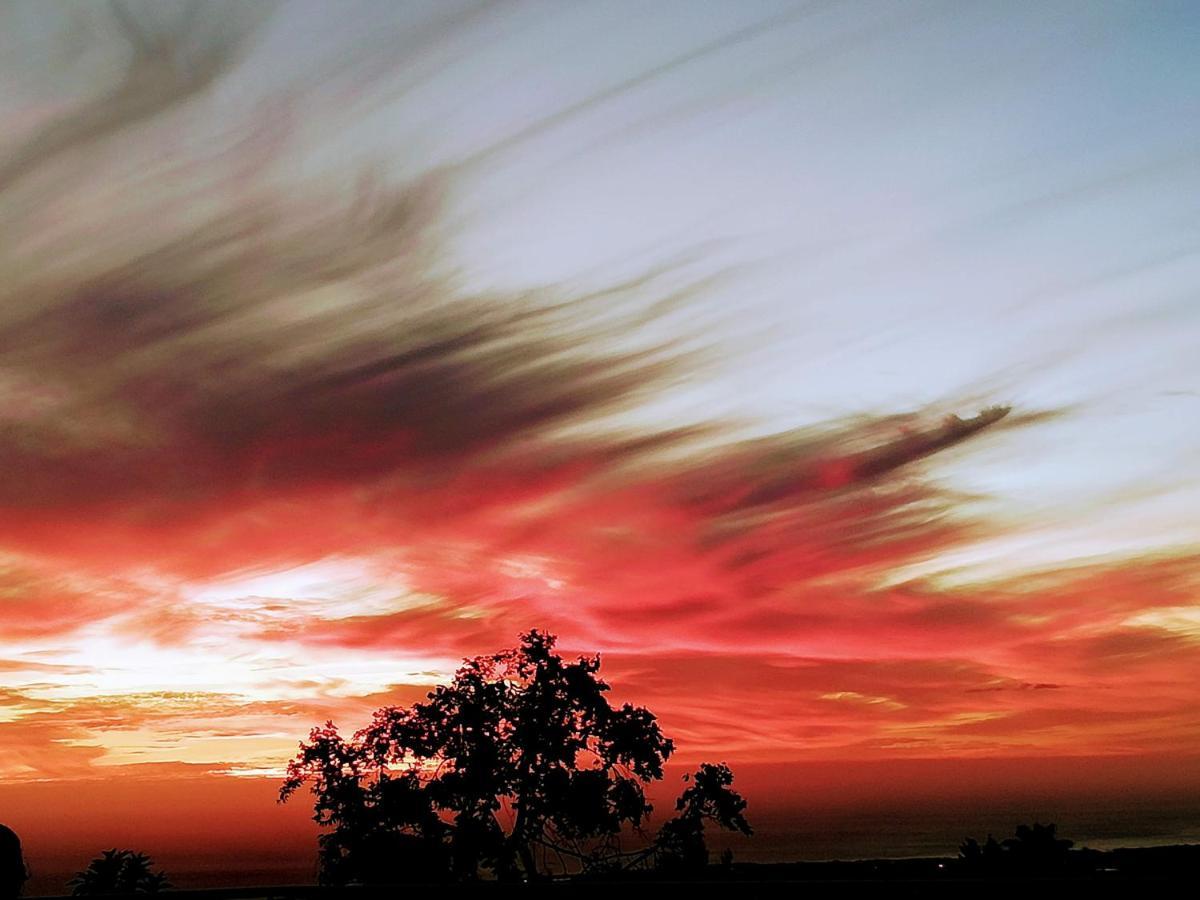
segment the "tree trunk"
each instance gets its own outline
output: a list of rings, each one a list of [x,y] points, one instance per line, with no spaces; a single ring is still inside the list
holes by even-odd
[[[522,841],[519,846],[519,852],[522,863],[526,871],[526,876],[528,881],[532,882],[540,879],[540,874],[537,870],[532,850],[527,842]]]
[[[532,881],[538,880],[539,876],[534,858],[533,852],[525,833],[527,826],[527,816],[526,807],[523,803],[518,811],[512,832],[509,838],[510,852],[518,858],[524,870],[526,881]]]

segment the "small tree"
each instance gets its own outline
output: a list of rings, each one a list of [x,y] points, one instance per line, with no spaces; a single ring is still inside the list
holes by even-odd
[[[549,872],[601,870],[644,859],[647,852],[622,853],[621,833],[640,829],[651,810],[644,785],[663,776],[663,764],[675,748],[647,709],[627,704],[615,708],[605,696],[610,687],[598,677],[599,656],[566,661],[554,652],[555,637],[535,630],[522,635],[519,648],[465,661],[450,684],[436,688],[423,703],[377,710],[371,724],[346,741],[331,722],[314,730],[291,763],[279,796],[282,802],[307,783],[316,797],[314,819],[327,830],[320,838],[321,879],[326,883],[421,880],[443,874],[471,880],[484,868],[501,878],[536,878]],[[738,828],[745,802],[720,793],[733,777],[726,767],[705,766],[679,805],[682,832],[709,821]]]
[[[655,843],[659,866],[673,871],[702,869],[708,865],[709,855],[705,839],[705,824],[712,824],[725,830],[736,831],[749,836],[753,832],[743,814],[747,804],[741,796],[731,789],[733,774],[727,765],[704,764],[691,776],[684,776],[691,784],[676,801],[677,815],[662,826]],[[726,861],[726,867],[731,860],[731,855]]]
[[[129,850],[109,849],[91,861],[87,869],[80,871],[68,884],[75,896],[154,894],[171,886],[164,872],[151,870],[152,861],[147,855]]]

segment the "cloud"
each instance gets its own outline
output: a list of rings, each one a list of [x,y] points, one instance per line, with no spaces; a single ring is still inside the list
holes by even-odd
[[[63,571],[18,558],[0,561],[0,600],[3,604],[3,639],[8,642],[48,637],[63,638],[98,620],[110,617],[147,599],[144,592],[116,578],[97,578],[69,571]],[[23,665],[31,669],[44,667],[32,661]]]
[[[71,699],[52,699],[45,696],[48,685],[34,685],[28,691],[0,691],[0,730],[6,749],[0,780],[12,781],[67,778],[103,778],[133,772],[139,767],[184,762],[194,774],[197,766],[218,772],[250,763],[271,764],[287,757],[312,723],[331,719],[351,724],[366,717],[381,704],[410,703],[425,697],[429,686],[401,685],[361,697],[325,696],[319,687],[300,700],[251,701],[236,695],[201,691],[183,692],[161,691],[88,696]]]
[[[563,648],[604,652],[614,685],[659,713],[687,751],[769,761],[799,756],[1143,751],[1159,740],[1182,747],[1197,726],[1180,681],[1197,667],[1195,634],[1151,615],[1195,603],[1196,558],[1125,560],[1033,573],[1021,581],[955,584],[897,574],[1004,526],[965,514],[961,499],[935,482],[937,462],[1006,428],[1036,427],[1048,412],[948,407],[856,415],[746,440],[733,423],[644,414],[653,402],[670,411],[673,388],[703,384],[723,350],[689,321],[690,302],[713,285],[711,271],[686,260],[590,288],[555,284],[514,296],[471,293],[446,259],[445,193],[455,186],[450,170],[306,178],[283,137],[222,119],[223,142],[178,148],[164,160],[155,148],[186,125],[203,131],[239,47],[217,34],[191,49],[139,34],[115,84],[65,101],[0,159],[0,224],[16,238],[0,246],[0,528],[5,689],[3,731],[14,750],[5,777],[53,777],[135,762],[257,765],[325,718],[363,715],[373,704],[410,702],[455,659],[510,645],[519,631],[536,626],[560,633]],[[212,593],[235,575],[271,576],[332,559],[356,564],[382,595],[335,583],[313,598],[257,586],[232,597]],[[198,65],[163,87],[149,78],[182,51]],[[166,686],[137,684],[156,665]]]
[[[195,15],[197,8],[172,2],[158,5],[176,14],[166,27],[149,27],[154,18],[145,15],[146,8],[132,9],[121,3],[110,4],[111,18],[107,30],[119,32],[132,54],[122,78],[100,98],[52,119],[0,158],[0,192],[67,156],[89,150],[104,140],[168,112],[210,87],[214,80],[226,71],[270,4],[261,4],[257,10],[237,4],[221,3],[223,16],[201,20]]]
[[[415,174],[389,186],[365,173],[354,187],[301,179],[280,162],[288,151],[257,155],[253,141],[233,144],[229,155],[185,147],[169,162],[144,156],[153,139],[186,121],[201,125],[209,109],[198,101],[227,75],[252,30],[205,19],[204,28],[184,28],[183,12],[153,20],[118,13],[106,30],[111,45],[129,45],[113,87],[74,101],[8,152],[0,180],[0,218],[21,238],[0,251],[1,463],[21,476],[0,484],[1,539],[28,554],[217,570],[345,551],[356,541],[394,542],[400,530],[481,529],[480,519],[513,507],[555,503],[561,518],[599,513],[694,517],[710,523],[702,539],[729,546],[761,516],[774,515],[816,492],[884,478],[897,468],[969,437],[1000,414],[885,435],[894,418],[857,422],[820,435],[803,432],[685,455],[676,479],[657,458],[696,445],[703,431],[674,423],[634,432],[618,417],[680,379],[702,377],[696,340],[680,337],[678,310],[707,283],[702,275],[669,265],[590,292],[551,287],[522,296],[475,296],[462,290],[443,260],[440,213],[448,172]],[[280,537],[278,522],[299,512],[305,523]],[[667,481],[661,503],[652,496],[659,477]],[[57,178],[69,157],[73,177]]]

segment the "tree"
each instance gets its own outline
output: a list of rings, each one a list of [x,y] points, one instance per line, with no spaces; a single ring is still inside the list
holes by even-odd
[[[732,772],[727,765],[703,764],[694,775],[684,777],[692,782],[676,802],[677,815],[663,825],[659,832],[655,847],[660,867],[675,871],[699,869],[708,866],[709,856],[704,835],[706,822],[727,830],[736,831],[749,836],[753,832],[743,814],[747,804],[743,798],[729,787],[733,780]]]
[[[321,879],[326,883],[422,880],[441,875],[472,880],[483,868],[504,879],[534,879],[553,871],[594,871],[644,861],[650,851],[622,852],[621,834],[640,830],[652,808],[645,795],[645,784],[663,778],[663,765],[675,748],[646,708],[608,703],[598,655],[568,662],[554,652],[555,637],[535,630],[522,634],[518,648],[465,661],[449,685],[436,687],[423,703],[377,710],[370,725],[346,740],[332,723],[314,729],[290,765],[279,796],[282,803],[307,783],[315,796],[314,820],[325,829],[320,839]],[[680,802],[681,833],[709,821],[750,832],[740,813],[746,804],[727,787],[733,776],[726,767],[705,766]]]
[[[1009,858],[1016,867],[1027,870],[1040,871],[1052,871],[1063,867],[1067,864],[1068,852],[1075,842],[1071,840],[1057,837],[1057,826],[1053,823],[1045,825],[1036,822],[1031,826],[1023,824],[1017,826],[1014,838],[1006,839],[1003,844]]]
[[[154,894],[171,886],[164,872],[151,870],[152,861],[147,855],[129,850],[109,849],[91,861],[87,869],[80,871],[69,883],[75,896]]]
[[[976,839],[968,837],[960,847],[960,856],[967,868],[985,874],[1051,872],[1063,869],[1068,863],[1068,852],[1075,842],[1057,837],[1057,827],[1053,823],[1045,825],[1035,822],[1032,826],[1023,824],[1017,826],[1014,837],[998,842],[990,833],[982,847]]]
[[[0,823],[0,900],[13,900],[18,897],[24,884],[29,877],[23,858],[20,840],[16,833],[6,826]]]
[[[1004,847],[996,840],[992,834],[988,834],[986,841],[982,846],[974,837],[968,837],[960,846],[960,857],[969,869],[987,874],[992,874],[1002,867],[1004,860]]]

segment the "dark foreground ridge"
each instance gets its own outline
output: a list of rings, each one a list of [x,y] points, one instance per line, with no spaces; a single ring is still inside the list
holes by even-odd
[[[840,897],[856,894],[892,897],[974,897],[1061,896],[1082,891],[1089,897],[1130,896],[1130,892],[1200,884],[1200,844],[1147,848],[1125,848],[1108,851],[1071,850],[1067,868],[1055,874],[1018,872],[1003,874],[978,874],[961,857],[723,865],[712,866],[690,878],[668,877],[653,871],[623,873],[618,877],[563,878],[531,883],[480,881],[468,883],[413,883],[361,886],[272,886],[193,891],[168,889],[157,894],[165,900],[393,900],[397,898],[476,897],[486,900],[514,897],[548,898],[665,898],[669,896],[704,896],[712,889],[729,898]],[[145,900],[146,894],[108,896],[113,900]]]

